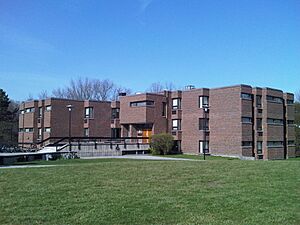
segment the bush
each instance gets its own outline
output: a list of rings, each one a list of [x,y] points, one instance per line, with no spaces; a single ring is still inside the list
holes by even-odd
[[[174,140],[172,134],[162,133],[160,134],[156,134],[151,136],[150,140],[151,152],[154,155],[165,155],[171,153],[174,144]]]

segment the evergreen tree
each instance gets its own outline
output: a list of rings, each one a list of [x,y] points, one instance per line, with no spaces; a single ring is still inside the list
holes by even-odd
[[[4,90],[0,88],[0,148],[2,144],[3,145],[17,145],[18,139],[18,103],[14,102],[11,102],[8,96]]]
[[[0,89],[0,121],[6,121],[9,119],[10,111],[9,113],[8,109],[10,102],[9,98],[5,91],[2,89]]]

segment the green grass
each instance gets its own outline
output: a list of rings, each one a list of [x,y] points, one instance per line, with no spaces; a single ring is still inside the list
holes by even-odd
[[[173,155],[160,155],[161,157],[176,158],[195,159],[193,160],[202,160],[204,159],[203,155],[197,155],[181,154],[175,154]],[[217,156],[206,155],[205,158],[205,160],[238,160],[238,158],[225,157]]]
[[[300,224],[300,188],[299,161],[253,161],[231,160],[183,161],[152,161],[109,159],[99,160],[61,160],[50,163],[59,165],[55,167],[16,169],[0,169],[0,224],[65,224],[136,224],[140,225],[149,224],[278,224]]]

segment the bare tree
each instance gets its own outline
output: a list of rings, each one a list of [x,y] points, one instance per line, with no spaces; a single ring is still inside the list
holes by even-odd
[[[30,101],[34,100],[33,96],[30,92],[28,96],[26,99],[26,101]]]
[[[118,93],[124,90],[129,91],[129,89],[124,88],[116,86],[113,82],[107,79],[103,80],[96,79],[82,78],[78,78],[80,79],[70,81],[69,85],[64,88],[58,88],[53,90],[52,95],[55,97],[71,99],[80,100],[94,100],[103,101],[114,100],[118,98]]]
[[[106,101],[107,100],[111,100],[112,98],[113,92],[116,87],[114,83],[112,81],[105,79],[107,80],[95,80],[94,83],[93,88],[95,93],[95,98],[98,100]]]
[[[45,99],[50,97],[47,91],[48,90],[42,90],[38,95],[38,99]]]
[[[165,88],[167,91],[171,91],[176,90],[176,87],[174,83],[170,82],[166,82],[165,84]]]
[[[119,100],[119,94],[122,93],[126,93],[126,95],[130,95],[132,92],[132,90],[128,88],[120,87],[116,87],[113,91],[112,100],[115,101]]]
[[[145,91],[152,93],[158,93],[163,91],[164,90],[164,86],[159,82],[154,82],[156,83],[152,83],[148,89]]]
[[[145,91],[152,93],[158,93],[164,91],[164,90],[171,91],[176,89],[174,84],[171,82],[167,82],[164,84],[163,84],[159,82],[154,82],[156,83],[152,83],[148,89]]]
[[[52,94],[54,97],[61,98],[66,98],[66,94],[67,95],[65,90],[61,88],[56,88],[58,89],[54,89],[52,92]]]

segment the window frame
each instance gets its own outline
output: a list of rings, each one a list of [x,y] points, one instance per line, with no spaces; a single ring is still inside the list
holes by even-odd
[[[129,106],[132,107],[151,107],[155,106],[155,102],[151,100],[146,100],[144,101],[134,101],[129,103]]]
[[[93,119],[94,117],[94,107],[92,107],[88,106],[90,107],[85,107],[84,118],[89,119]],[[88,109],[88,114],[87,112]]]
[[[172,108],[173,110],[180,109],[181,109],[181,98],[172,98]],[[176,102],[176,104],[173,103]]]
[[[241,122],[244,124],[252,124],[253,122],[253,118],[251,117],[241,117]],[[249,119],[249,121],[246,121],[246,119]]]
[[[45,111],[48,112],[52,111],[52,105],[46,105],[45,107]]]
[[[199,118],[198,123],[198,127],[200,131],[209,131],[209,118]]]
[[[241,92],[241,99],[246,100],[253,100],[253,94],[252,94]]]
[[[181,120],[179,119],[172,119],[172,131],[176,131],[181,130]],[[174,125],[174,122],[176,122],[176,125]]]
[[[198,97],[198,107],[201,108],[208,108],[209,106],[209,96],[203,95],[202,95]],[[207,103],[203,103],[205,102],[205,98]]]

